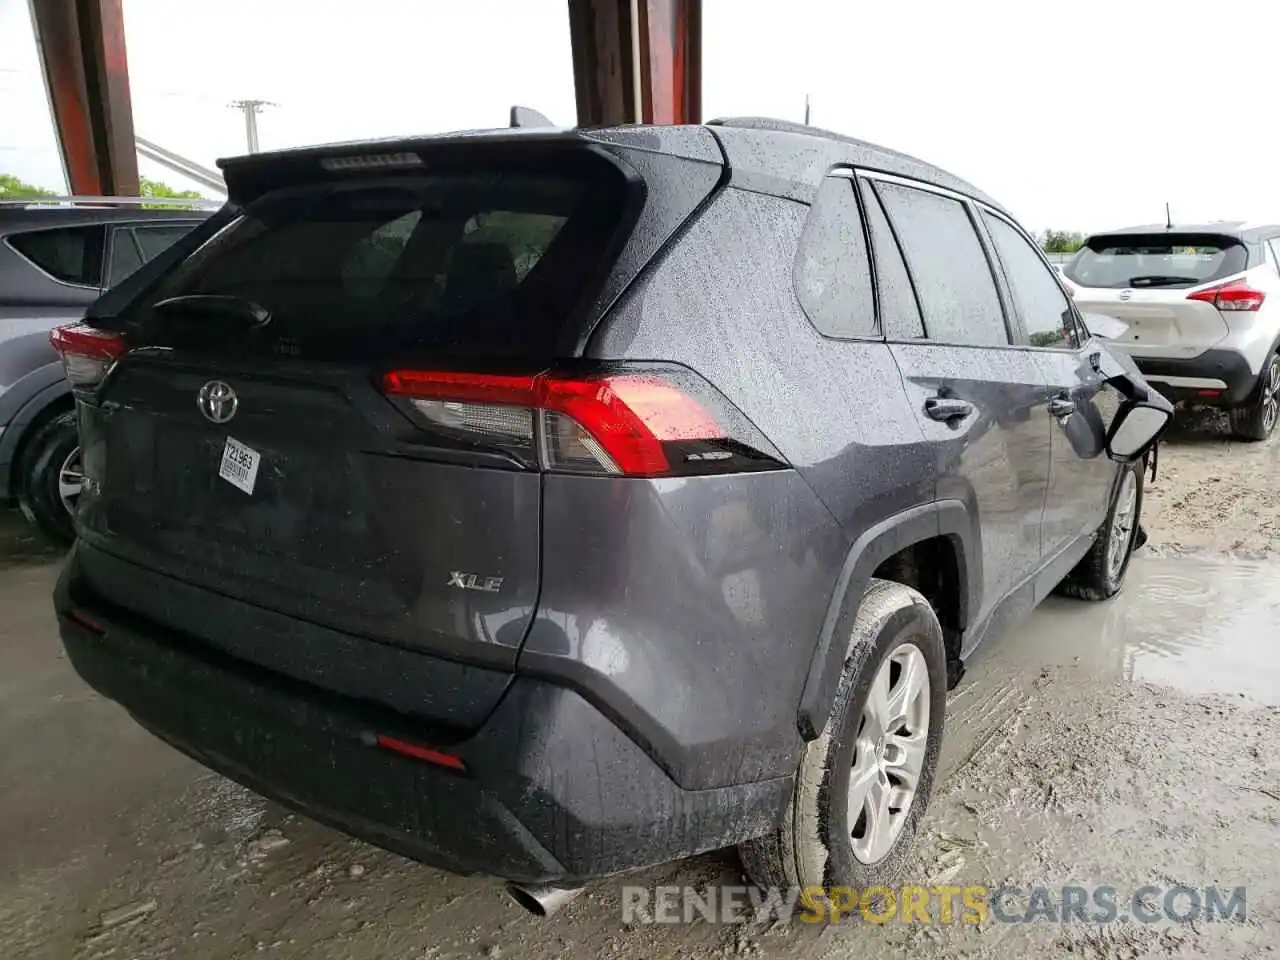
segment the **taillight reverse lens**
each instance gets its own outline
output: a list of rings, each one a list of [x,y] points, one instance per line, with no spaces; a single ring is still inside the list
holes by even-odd
[[[434,427],[460,437],[501,448],[546,470],[604,475],[651,476],[761,469],[779,465],[780,459],[738,413],[729,429],[683,386],[667,377],[649,372],[605,373],[581,376],[553,373],[519,376],[396,370],[383,375],[382,386],[385,393],[406,398],[414,412]]]
[[[1260,309],[1266,297],[1264,292],[1252,287],[1246,280],[1233,280],[1189,294],[1188,299],[1208,303],[1223,311],[1236,312],[1254,312]]]
[[[82,324],[54,328],[50,334],[50,342],[61,357],[67,377],[73,388],[90,388],[99,384],[115,362],[127,349],[126,343],[120,336]]]

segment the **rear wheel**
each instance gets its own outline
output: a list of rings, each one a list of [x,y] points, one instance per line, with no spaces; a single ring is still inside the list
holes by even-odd
[[[75,538],[72,515],[82,489],[83,479],[80,463],[76,413],[68,411],[51,419],[40,428],[26,446],[19,465],[18,503],[26,517],[49,537],[57,542],[68,544]]]
[[[1090,550],[1060,586],[1061,593],[1081,599],[1098,601],[1108,599],[1118,592],[1124,580],[1132,553],[1140,538],[1145,541],[1145,534],[1140,534],[1140,521],[1143,493],[1144,461],[1140,460],[1122,466],[1111,506]]]
[[[1239,439],[1250,441],[1263,441],[1270,437],[1280,419],[1280,355],[1272,355],[1268,363],[1264,368],[1255,393],[1246,406],[1230,410],[1229,415],[1234,436]]]
[[[821,735],[805,747],[786,817],[771,833],[739,847],[743,865],[751,880],[762,887],[847,886],[861,888],[890,882],[902,869],[931,794],[943,730],[947,680],[945,647],[938,619],[925,597],[906,585],[876,579],[865,594],[848,645],[848,651],[832,713]]]

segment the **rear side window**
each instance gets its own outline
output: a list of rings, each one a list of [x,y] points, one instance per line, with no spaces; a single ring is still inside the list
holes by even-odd
[[[140,249],[143,262],[149,261],[184,236],[194,228],[195,223],[184,223],[182,224],[147,225],[138,225],[133,228],[135,238]]]
[[[1070,303],[1053,273],[1033,247],[1015,228],[999,217],[984,213],[984,217],[1005,270],[1012,293],[1027,331],[1029,345],[1037,347],[1072,348],[1077,345]]]
[[[866,208],[866,217],[872,244],[880,302],[880,324],[885,336],[891,339],[915,339],[924,337],[924,328],[919,307],[901,251],[877,196],[864,182],[863,196]]]
[[[951,198],[898,184],[877,182],[875,186],[899,239],[919,298],[927,337],[932,340],[972,345],[1003,345],[1009,343],[1002,307],[987,257],[964,204]]]
[[[1133,288],[1185,288],[1225,278],[1247,269],[1247,250],[1239,241],[1229,237],[1211,235],[1162,233],[1151,235],[1093,236],[1064,269],[1065,276],[1084,287],[1116,289]]]
[[[107,273],[107,287],[113,287],[140,267],[143,261],[140,249],[137,243],[132,230],[127,228],[114,228],[112,232]]]
[[[25,258],[49,275],[62,282],[98,288],[102,282],[103,247],[105,234],[103,226],[86,226],[33,231],[10,236],[7,241]]]
[[[130,225],[112,228],[112,234],[107,272],[107,287],[115,286],[190,230],[193,225]]]
[[[150,301],[191,294],[229,295],[252,301],[272,313],[266,336],[288,341],[291,353],[332,353],[344,358],[414,347],[462,355],[550,356],[559,334],[592,283],[598,280],[624,212],[625,182],[566,173],[561,174],[473,173],[291,189],[262,197],[163,280]],[[169,307],[160,318],[181,314]]]
[[[876,336],[875,304],[865,237],[853,181],[847,177],[829,176],[821,185],[808,215],[798,246],[795,270],[795,286],[800,303],[814,326],[824,335],[835,338]]]

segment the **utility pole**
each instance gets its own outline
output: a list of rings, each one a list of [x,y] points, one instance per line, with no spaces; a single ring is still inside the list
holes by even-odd
[[[248,153],[255,153],[259,151],[257,123],[257,114],[266,106],[277,106],[279,105],[269,101],[254,99],[234,101],[227,106],[233,109],[239,109],[244,113],[247,145]]]

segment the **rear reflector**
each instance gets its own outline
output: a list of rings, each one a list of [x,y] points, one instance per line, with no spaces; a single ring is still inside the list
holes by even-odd
[[[498,375],[397,369],[382,376],[382,387],[386,394],[408,398],[414,410],[434,426],[494,442],[549,470],[633,476],[657,476],[671,472],[668,444],[729,444],[729,434],[698,401],[672,382],[650,373],[617,373],[575,377],[557,374]],[[717,464],[735,456],[731,450],[685,450],[686,463]]]
[[[107,631],[106,627],[94,617],[77,608],[73,608],[67,612],[67,618],[96,634],[105,635]]]
[[[1188,295],[1188,299],[1208,303],[1223,311],[1238,312],[1254,312],[1259,310],[1265,299],[1266,293],[1250,286],[1245,280],[1233,280],[1216,286],[1197,291]]]
[[[409,757],[461,772],[465,772],[466,768],[462,760],[455,756],[425,746],[382,734],[378,734],[375,741],[379,747]]]
[[[1222,391],[1218,389],[1200,389],[1195,392],[1197,396],[1209,398],[1215,398],[1221,395]]]
[[[61,357],[67,377],[73,387],[92,387],[98,385],[118,358],[126,352],[127,345],[121,336],[80,324],[54,328],[50,334],[50,342]]]

